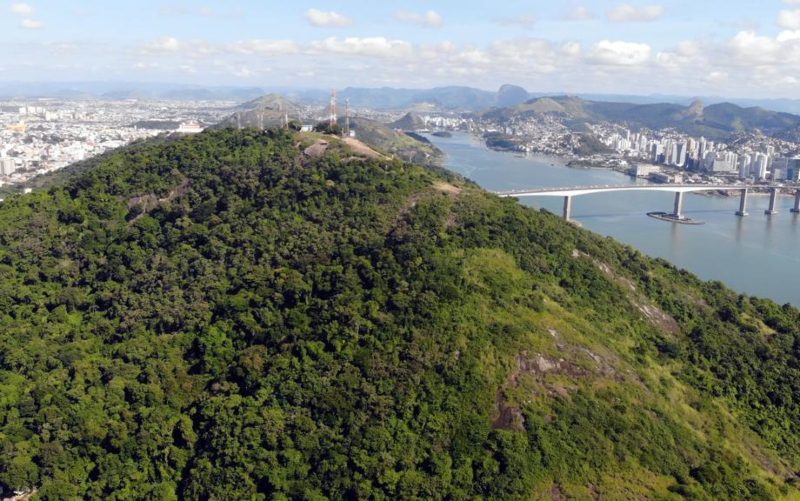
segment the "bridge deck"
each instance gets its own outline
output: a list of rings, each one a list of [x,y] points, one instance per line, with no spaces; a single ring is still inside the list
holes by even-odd
[[[682,192],[680,193],[707,191],[728,191],[758,188],[768,189],[782,187],[770,185],[755,185],[727,184],[723,185],[701,184],[649,184],[635,185],[627,184],[625,185],[601,185],[566,187],[550,187],[494,192],[499,196],[506,197],[551,196],[559,196],[564,197],[606,192],[633,191],[649,191]]]

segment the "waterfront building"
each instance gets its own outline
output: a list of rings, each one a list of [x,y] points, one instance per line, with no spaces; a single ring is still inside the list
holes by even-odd
[[[650,154],[650,160],[655,163],[660,162],[664,151],[662,146],[659,141],[654,141],[651,147]]]
[[[753,164],[752,173],[758,180],[762,180],[766,179],[768,170],[769,160],[769,156],[763,153],[757,153]]]
[[[800,158],[793,158],[788,160],[786,168],[786,172],[785,179],[788,181],[795,182],[795,183],[800,181]]]
[[[739,169],[739,177],[743,179],[750,177],[750,172],[752,161],[752,157],[748,154],[744,154],[739,157],[738,165]]]

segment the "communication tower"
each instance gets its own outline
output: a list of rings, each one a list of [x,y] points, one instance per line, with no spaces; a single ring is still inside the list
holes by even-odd
[[[332,129],[337,123],[336,97],[336,90],[332,88],[330,103],[330,128]]]
[[[347,98],[345,102],[346,106],[345,119],[346,119],[344,132],[345,136],[349,136],[350,132],[350,125],[349,104],[349,98]]]

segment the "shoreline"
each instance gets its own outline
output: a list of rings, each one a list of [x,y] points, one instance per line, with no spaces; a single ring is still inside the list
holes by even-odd
[[[582,161],[575,157],[541,152],[526,152],[510,149],[493,147],[488,145],[482,137],[476,134],[471,134],[472,136],[481,141],[486,148],[493,151],[501,153],[510,153],[524,156],[531,155],[536,155],[553,159],[558,159],[564,167],[575,169],[599,169],[617,172],[630,178],[643,180],[655,184],[662,184],[667,187],[670,183],[654,183],[646,178],[642,178],[630,175],[627,170],[618,167],[598,165],[590,162]],[[698,192],[692,193],[698,195],[712,197],[719,197],[728,198],[737,196],[739,195],[731,193],[739,190],[717,190],[719,191]],[[770,192],[762,190],[769,190],[772,188],[756,185],[747,186],[749,191],[748,196],[770,196]],[[800,185],[796,186],[789,186],[783,187],[778,190],[778,197],[795,198],[795,191],[800,191]]]
[[[666,192],[661,194],[642,193],[630,202],[622,202],[616,196],[589,197],[577,203],[586,209],[574,208],[573,215],[589,231],[624,242],[646,254],[664,259],[676,266],[696,273],[704,279],[724,281],[740,293],[762,295],[780,303],[800,304],[797,288],[788,283],[778,268],[789,269],[797,263],[795,252],[795,232],[800,216],[788,213],[788,200],[781,197],[781,216],[769,218],[755,216],[767,205],[764,197],[752,199],[749,218],[734,217],[740,200],[730,194],[709,194],[704,198],[686,198],[687,216],[707,221],[702,227],[654,222],[645,213],[652,211],[672,211],[672,198]],[[545,154],[533,153],[526,159],[490,149],[473,134],[457,132],[453,139],[436,141],[447,154],[447,165],[449,169],[463,174],[479,185],[489,190],[535,187],[537,183],[552,186],[576,186],[584,184],[620,184],[635,182],[607,169],[582,172],[578,170],[548,167],[551,161],[564,168],[563,161],[555,158],[545,159]],[[751,266],[743,265],[765,259],[776,262],[769,284],[762,286],[750,279],[755,272]],[[544,207],[557,217],[561,215],[561,204],[556,199],[543,199],[539,203],[523,202],[527,206]]]

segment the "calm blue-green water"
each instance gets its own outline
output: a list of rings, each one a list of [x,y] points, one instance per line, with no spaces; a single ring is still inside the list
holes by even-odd
[[[738,291],[800,306],[800,217],[789,212],[793,202],[790,197],[782,197],[779,206],[780,214],[770,217],[763,214],[768,204],[768,196],[751,196],[748,200],[749,217],[739,218],[734,215],[740,198],[687,194],[685,200],[685,213],[690,217],[707,221],[701,226],[672,224],[647,217],[645,212],[658,210],[672,211],[674,197],[672,193],[646,192],[624,192],[580,196],[573,199],[573,218],[586,228],[629,244],[652,256],[662,257],[702,278],[719,280]],[[454,134],[452,138],[429,137],[447,156],[446,167],[464,175],[489,190],[495,191],[537,187],[618,184],[639,182],[619,173],[602,169],[575,169],[566,167],[562,159],[543,156],[523,156],[490,150],[468,134]],[[521,203],[561,214],[563,198],[521,198]]]

